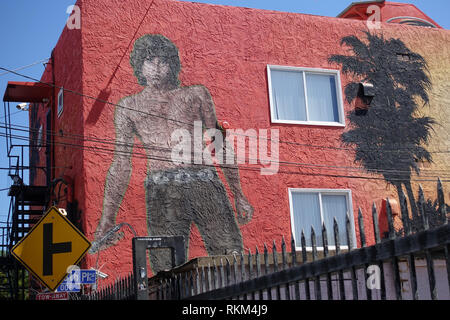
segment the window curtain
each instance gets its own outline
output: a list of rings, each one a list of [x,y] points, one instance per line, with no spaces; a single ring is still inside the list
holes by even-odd
[[[316,242],[317,246],[322,246],[321,233],[321,220],[319,198],[318,193],[313,193],[293,192],[291,196],[292,197],[295,232],[296,246],[301,246],[301,232],[304,231],[307,248],[311,246],[311,227],[313,225],[316,236]]]
[[[347,204],[347,200],[346,196],[342,195],[327,195],[321,194],[322,201],[323,217],[327,231],[328,245],[335,245],[334,237],[333,220],[335,216],[338,224],[339,230],[339,240],[341,246],[348,245],[346,234],[346,226],[345,222],[348,209]]]
[[[306,107],[305,100],[303,76],[302,72],[297,72],[278,70],[271,70],[271,77],[272,93],[274,106],[273,106],[276,119],[281,120],[291,120],[306,121]]]
[[[310,121],[318,121],[339,122],[336,86],[334,75],[323,75],[308,73],[306,75],[307,94],[308,100],[308,113]]]

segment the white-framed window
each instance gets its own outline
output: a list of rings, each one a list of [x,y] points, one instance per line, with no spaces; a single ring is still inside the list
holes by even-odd
[[[59,118],[61,114],[62,114],[64,106],[64,90],[65,89],[61,88],[58,94],[57,105],[57,114]]]
[[[345,126],[342,92],[339,70],[335,70],[268,65],[267,68],[268,76],[271,119],[272,123],[303,124],[310,125],[333,126]]]
[[[326,225],[328,245],[330,250],[335,249],[334,232],[334,219],[335,217],[339,228],[339,236],[340,248],[344,249],[348,249],[346,229],[346,216],[349,212],[351,230],[350,230],[354,248],[356,245],[356,238],[353,217],[353,212],[351,196],[351,190],[329,189],[309,189],[289,188],[289,195],[290,209],[292,232],[297,250],[301,250],[301,233],[303,229],[305,237],[307,250],[311,250],[311,225],[314,229],[316,237],[316,243],[318,250],[323,250],[322,229],[323,222]]]

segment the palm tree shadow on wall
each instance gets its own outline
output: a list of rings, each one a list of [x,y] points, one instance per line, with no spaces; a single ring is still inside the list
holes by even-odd
[[[329,58],[329,62],[342,65],[342,72],[353,76],[357,81],[349,83],[345,88],[346,102],[351,103],[361,96],[361,83],[369,83],[373,85],[371,94],[373,98],[365,110],[355,109],[348,113],[348,119],[352,127],[340,137],[345,145],[355,147],[355,161],[361,163],[368,172],[382,174],[386,181],[396,187],[400,199],[403,185],[406,189],[413,217],[418,217],[418,211],[411,185],[411,176],[413,171],[420,173],[419,162],[432,162],[432,155],[423,147],[428,144],[435,121],[429,117],[417,115],[419,108],[429,104],[428,90],[432,88],[426,61],[422,56],[408,49],[400,39],[385,39],[381,36],[365,31],[367,41],[363,41],[352,35],[342,38],[341,45],[347,45],[354,55],[334,55]]]

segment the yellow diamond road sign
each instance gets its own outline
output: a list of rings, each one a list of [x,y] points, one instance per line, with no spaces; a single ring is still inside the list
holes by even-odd
[[[18,242],[11,250],[12,255],[17,259],[49,289],[53,292],[64,279],[67,274],[67,268],[71,265],[75,265],[80,261],[91,245],[84,235],[66,218],[55,207],[51,207],[47,212],[36,224],[25,237]]]

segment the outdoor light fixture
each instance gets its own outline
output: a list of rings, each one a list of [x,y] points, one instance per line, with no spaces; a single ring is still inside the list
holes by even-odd
[[[356,107],[356,114],[361,116],[366,114],[375,95],[375,90],[374,85],[368,82],[360,82],[356,102],[355,109]]]
[[[29,107],[28,103],[22,103],[20,104],[19,104],[15,107],[19,110],[24,111],[28,111],[29,109]]]
[[[368,82],[361,82],[360,85],[361,90],[361,94],[367,104],[371,104],[370,103],[375,95],[375,92],[374,85]]]

